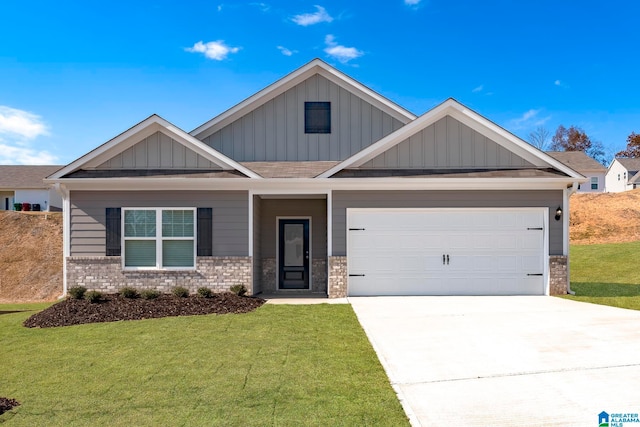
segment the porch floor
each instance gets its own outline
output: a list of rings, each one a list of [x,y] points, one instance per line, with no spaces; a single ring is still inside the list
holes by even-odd
[[[294,304],[298,305],[319,304],[347,304],[348,302],[347,298],[328,298],[326,294],[322,293],[296,292],[288,292],[284,293],[262,293],[255,296],[266,300],[268,304]]]

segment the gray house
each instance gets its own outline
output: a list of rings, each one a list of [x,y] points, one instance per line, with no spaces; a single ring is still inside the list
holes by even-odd
[[[154,114],[46,179],[63,194],[65,219],[64,236],[65,287],[79,285],[112,292],[125,285],[166,290],[176,285],[224,290],[235,284],[244,284],[252,294],[321,294],[330,298],[351,295],[460,295],[561,294],[567,292],[568,199],[585,177],[454,100],[448,99],[419,118],[317,58],[189,133]]]

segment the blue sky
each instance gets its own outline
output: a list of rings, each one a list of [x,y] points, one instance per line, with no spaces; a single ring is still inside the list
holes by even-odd
[[[155,113],[188,132],[314,58],[320,58],[419,116],[450,96],[526,140],[530,132],[541,125],[553,133],[559,124],[581,126],[591,138],[602,142],[610,156],[626,146],[626,137],[633,131],[640,134],[640,37],[638,29],[640,2],[615,0],[455,1],[448,0],[324,1],[147,1],[3,0],[0,4],[0,164],[27,164],[68,163]]]

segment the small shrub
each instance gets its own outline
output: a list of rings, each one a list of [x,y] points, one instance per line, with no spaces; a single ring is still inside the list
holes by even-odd
[[[210,288],[202,287],[197,290],[198,297],[199,296],[203,298],[211,298],[213,294]]]
[[[130,287],[124,287],[119,290],[120,297],[121,296],[125,298],[134,299],[139,297],[140,295],[136,288]]]
[[[140,294],[143,299],[147,300],[151,300],[156,299],[160,296],[160,292],[156,290],[152,289],[145,289]]]
[[[185,298],[189,296],[189,290],[183,287],[179,286],[172,288],[172,292],[176,297]]]
[[[101,292],[97,291],[89,291],[85,293],[84,298],[90,302],[92,303],[96,303],[100,302],[103,296]]]
[[[234,285],[229,288],[230,292],[231,292],[239,296],[242,296],[246,294],[247,290],[247,289],[244,285],[240,284],[235,284],[237,285]]]
[[[68,291],[68,294],[74,299],[82,299],[87,291],[86,287],[80,286],[73,286],[75,287],[71,287]]]

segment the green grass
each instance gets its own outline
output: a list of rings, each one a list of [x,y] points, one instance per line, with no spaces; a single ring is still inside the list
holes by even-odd
[[[350,305],[266,305],[251,314],[196,316],[85,325],[46,329],[28,329],[20,325],[31,313],[23,312],[0,315],[0,396],[17,399],[22,405],[0,417],[9,426],[212,426],[216,425],[233,426],[399,426],[409,424],[381,366]],[[0,312],[44,307],[24,305],[0,305]]]
[[[631,309],[640,310],[640,267],[636,261],[637,257],[640,252],[640,242],[592,245],[573,245],[570,249],[570,259],[571,289],[576,292],[576,296],[563,296],[568,299]]]

